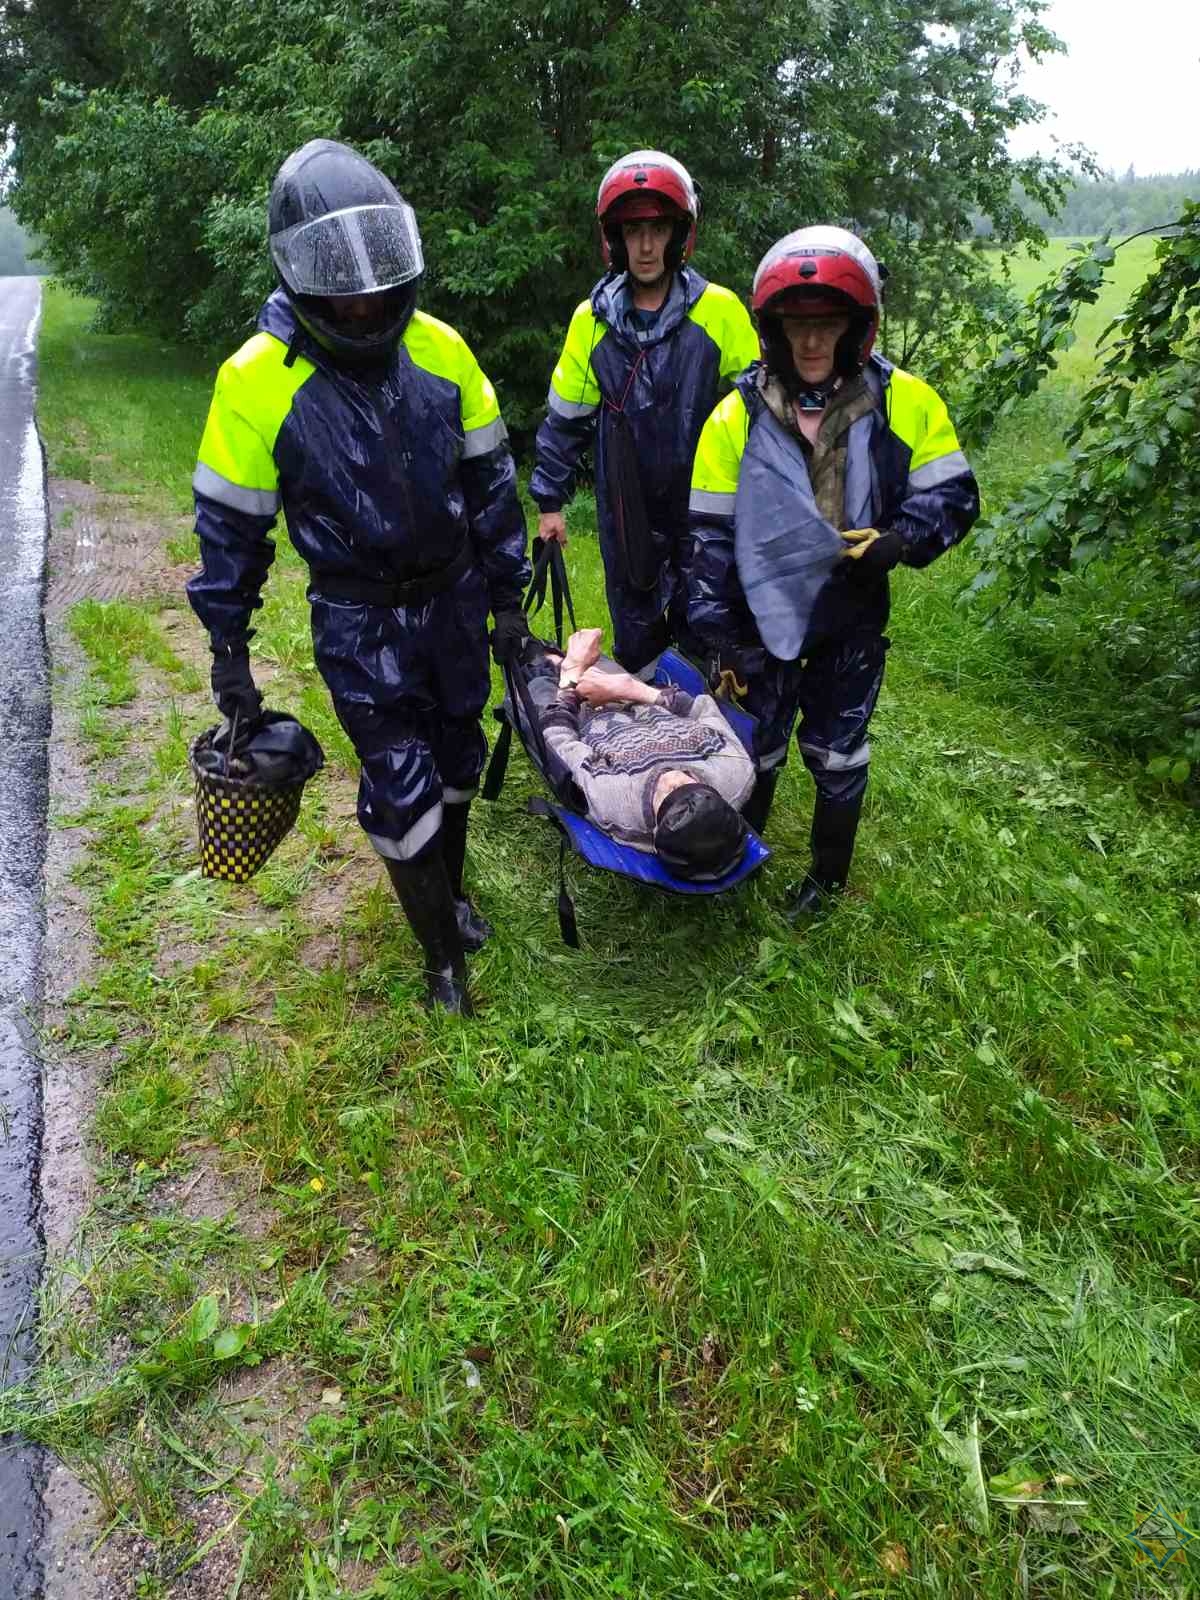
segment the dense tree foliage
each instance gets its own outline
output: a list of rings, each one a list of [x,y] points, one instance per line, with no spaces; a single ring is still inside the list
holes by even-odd
[[[1058,592],[1066,576],[1101,560],[1141,569],[1162,596],[1161,627],[1182,620],[1169,671],[1161,675],[1153,725],[1143,728],[1143,741],[1155,754],[1150,770],[1181,785],[1200,769],[1200,204],[1185,205],[1175,233],[1158,242],[1155,266],[1109,331],[1108,351],[1066,431],[1067,457],[1036,474],[1023,492],[982,526],[975,540],[985,562],[972,591],[1027,603],[1043,592]],[[1094,303],[1115,251],[1105,242],[1079,246],[1063,270],[1030,298],[1024,315],[987,359],[974,369],[958,412],[967,437],[983,438],[999,415],[1036,389],[1071,336],[1075,313],[1081,304]]]
[[[1091,180],[1077,181],[1066,193],[1055,215],[1042,206],[1026,203],[1025,208],[1043,230],[1061,235],[1124,237],[1143,230],[1159,229],[1177,217],[1186,202],[1200,200],[1200,172],[1191,170],[1176,174],[1137,177],[1131,170],[1122,177],[1107,175]]]
[[[477,0],[265,0],[251,8],[197,0],[8,0],[0,56],[0,111],[13,130],[14,203],[70,283],[99,297],[108,319],[227,339],[246,327],[271,279],[262,240],[269,175],[288,151],[312,135],[338,136],[366,150],[395,177],[419,210],[430,271],[424,302],[462,326],[502,385],[509,420],[525,426],[535,418],[564,321],[598,271],[592,204],[600,171],[625,148],[658,144],[681,155],[704,187],[701,269],[744,290],[757,257],[784,230],[829,218],[858,226],[893,269],[888,344],[902,359],[934,358],[928,337],[992,291],[981,253],[962,247],[977,213],[1006,241],[1037,234],[1019,199],[1052,204],[1066,177],[1052,162],[1008,159],[1006,133],[1038,112],[1016,89],[1017,51],[1039,55],[1057,46],[1038,20],[1039,0],[549,0],[497,6]]]

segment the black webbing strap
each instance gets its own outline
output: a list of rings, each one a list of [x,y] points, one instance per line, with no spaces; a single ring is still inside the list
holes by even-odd
[[[494,801],[498,798],[505,780],[512,739],[512,723],[498,711],[497,716],[501,718],[501,728],[491,755],[481,791],[481,798],[486,801]]]
[[[519,714],[523,719],[526,739],[534,745],[536,752],[536,764],[543,775],[547,775],[549,755],[537,708],[530,694],[523,671],[509,662],[502,669],[508,697],[508,711],[496,714],[502,717],[502,727],[492,754],[481,791],[482,798],[491,801],[497,799],[504,783],[511,748],[513,723]]]
[[[486,801],[496,801],[503,787],[511,748],[513,727],[510,718],[515,717],[519,706],[537,750],[539,767],[545,774],[548,764],[548,755],[536,707],[533,703],[524,680],[509,665],[503,669],[510,709],[509,715],[502,718],[502,726],[490,759],[480,795]],[[556,540],[537,540],[531,581],[523,603],[525,611],[532,615],[543,607],[549,582],[555,625],[555,638],[559,649],[563,647],[563,607],[574,630],[577,626],[562,547]]]
[[[540,611],[545,601],[548,578],[555,625],[555,641],[559,648],[563,648],[563,617],[564,605],[573,629],[577,626],[562,547],[556,540],[537,540],[541,548],[536,551],[531,582],[524,603],[526,611],[532,615]]]
[[[559,882],[557,909],[560,931],[563,941],[569,948],[579,950],[580,943],[574,902],[566,886],[565,873],[565,859],[570,840],[566,829],[552,806],[541,797],[534,797],[529,800],[527,808],[529,814],[546,818],[560,831]]]

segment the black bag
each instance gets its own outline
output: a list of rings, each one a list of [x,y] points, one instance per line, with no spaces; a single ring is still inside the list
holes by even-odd
[[[243,883],[257,872],[297,821],[304,784],[323,766],[324,755],[316,738],[295,719],[283,713],[267,711],[246,736],[241,734],[236,722],[207,730],[194,741],[188,755],[194,778],[202,876]]]

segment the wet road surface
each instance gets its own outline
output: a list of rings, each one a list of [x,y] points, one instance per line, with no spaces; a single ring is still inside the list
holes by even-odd
[[[50,691],[42,612],[47,524],[43,458],[34,420],[36,327],[40,311],[40,284],[35,278],[0,278],[0,1387],[21,1381],[33,1356],[32,1299],[42,1261],[39,1172],[42,1106],[37,1031],[42,992],[41,955],[44,927],[44,872]],[[39,1547],[43,1466],[38,1451],[7,1440],[0,1444],[0,1595],[6,1600],[33,1600],[41,1591]]]

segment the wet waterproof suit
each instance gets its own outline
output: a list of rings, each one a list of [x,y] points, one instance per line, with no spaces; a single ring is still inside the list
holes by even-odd
[[[574,492],[577,463],[594,432],[598,528],[613,630],[613,655],[628,670],[637,672],[680,636],[685,610],[681,573],[685,562],[691,470],[697,439],[722,387],[758,355],[758,341],[745,308],[731,291],[712,284],[686,265],[675,274],[667,299],[653,319],[634,311],[628,274],[603,279],[574,314],[549,390],[547,415],[538,432],[530,495],[543,512],[560,510]],[[634,487],[640,490],[648,549],[629,548],[638,518],[624,515],[612,495],[613,452],[631,443]]]
[[[786,762],[789,737],[798,712],[802,714],[797,743],[822,799],[842,806],[858,802],[866,786],[870,753],[867,732],[883,679],[890,602],[888,578],[854,570],[857,563],[832,557],[798,574],[800,547],[841,549],[835,533],[869,527],[900,535],[905,566],[924,567],[963,538],[979,515],[978,487],[942,401],[925,382],[873,355],[863,374],[866,390],[855,421],[837,438],[845,481],[844,505],[835,530],[816,509],[808,464],[812,454],[773,417],[763,397],[759,364],[743,374],[706,423],[697,452],[691,498],[692,559],[688,575],[688,625],[713,656],[722,651],[752,664],[746,707],[759,718],[755,753],[759,772],[769,773]]]
[[[418,310],[386,366],[361,375],[340,367],[300,328],[284,294],[277,290],[262,309],[256,334],[220,369],[193,483],[203,567],[188,585],[188,597],[216,646],[244,642],[275,550],[269,533],[282,506],[290,539],[312,571],[308,593],[316,663],[361,764],[358,821],[382,857],[412,861],[439,835],[443,804],[463,804],[475,793],[487,750],[480,719],[490,690],[486,612],[519,609],[528,576],[525,520],[519,504],[514,467],[494,391],[462,338],[451,328]]]

